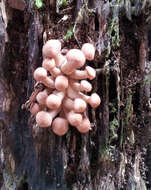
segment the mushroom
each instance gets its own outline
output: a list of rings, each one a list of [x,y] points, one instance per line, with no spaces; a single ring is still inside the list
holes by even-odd
[[[61,71],[66,74],[69,75],[76,69],[82,67],[85,63],[85,57],[82,51],[78,49],[72,49],[68,51],[66,55],[67,62],[66,62],[61,65]]]
[[[89,78],[87,79],[93,80],[96,76],[96,72],[92,67],[88,66],[86,66],[85,70],[76,70],[70,74],[69,78],[70,77],[72,79],[78,79],[79,80]]]
[[[57,66],[61,66],[61,64],[63,64],[66,60],[64,56],[62,55],[61,54],[61,44],[59,40],[55,40],[53,39],[48,41],[47,41],[45,45],[43,47],[43,51],[42,49],[43,55],[44,56],[50,58],[54,58],[56,66],[59,67]]]
[[[46,104],[46,100],[48,96],[48,93],[46,89],[42,91],[37,94],[36,99],[39,104],[44,105]]]
[[[85,43],[85,45],[84,43],[81,49],[85,56],[87,60],[91,60],[90,61],[94,59],[95,52],[95,48],[94,48],[93,44],[89,43]]]
[[[43,63],[42,64],[42,65],[46,70],[50,72],[51,75],[55,77],[61,74],[61,73],[60,69],[56,67],[54,59],[44,59]]]
[[[82,99],[80,98],[76,98],[74,101],[74,110],[75,112],[79,112],[80,113],[85,111],[87,107],[87,106],[86,102]]]
[[[91,96],[88,96],[80,92],[79,94],[81,98],[91,105],[92,108],[95,108],[99,106],[101,102],[101,100],[98,94],[96,93],[91,94]]]
[[[65,92],[56,93],[58,92],[53,92],[53,94],[51,94],[47,97],[46,102],[47,107],[51,109],[58,109],[59,108],[61,104],[65,94],[63,93]]]
[[[82,115],[80,113],[76,113],[72,110],[68,112],[68,111],[64,109],[65,114],[67,119],[71,125],[76,127],[76,126],[80,125],[80,124],[82,121]]]
[[[81,133],[85,133],[89,132],[89,131],[91,128],[91,124],[88,118],[88,117],[85,116],[80,124],[81,125],[76,126],[77,130]]]
[[[79,93],[75,90],[72,88],[71,88],[70,84],[67,89],[67,95],[69,98],[74,99],[79,97]]]
[[[46,79],[47,77],[47,73],[46,69],[45,69],[42,67],[38,67],[34,72],[34,79],[37,81],[42,81]]]
[[[30,108],[29,111],[34,115],[35,115],[41,110],[40,106],[36,103],[33,103]]]
[[[41,112],[38,112],[36,116],[36,120],[37,124],[41,127],[49,127],[50,126],[52,122],[52,118],[50,114],[48,112],[44,111],[39,111]]]
[[[62,136],[66,134],[69,128],[68,125],[68,121],[65,119],[61,117],[58,117],[54,119],[52,123],[52,128],[53,132],[57,135]]]
[[[72,89],[78,92],[80,91],[80,83],[76,80],[71,79],[70,78],[69,83]]]
[[[68,86],[68,78],[67,77],[63,75],[60,75],[56,77],[55,82],[55,88],[59,91],[64,91]]]
[[[57,110],[47,111],[49,112],[43,111],[38,112],[36,116],[36,120],[37,124],[41,127],[47,127],[51,126],[52,121],[54,117],[57,117],[55,116],[59,113],[60,109],[55,109]]]
[[[81,80],[80,85],[80,91],[90,92],[92,90],[92,86],[89,82],[85,80]]]
[[[74,107],[74,101],[71,99],[67,97],[65,97],[63,101],[63,104],[62,104],[65,109],[69,110],[73,110],[74,109],[73,105]]]
[[[42,80],[42,82],[46,87],[51,88],[55,88],[55,85],[54,80],[51,76],[47,76],[46,78]]]

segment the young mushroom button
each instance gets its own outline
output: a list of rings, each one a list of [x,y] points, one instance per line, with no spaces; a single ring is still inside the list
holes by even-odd
[[[76,69],[82,67],[85,63],[85,57],[82,51],[78,49],[72,49],[70,50],[69,50],[66,56],[67,62],[66,62],[60,66],[62,67],[61,68],[62,72],[68,75],[69,75]]]

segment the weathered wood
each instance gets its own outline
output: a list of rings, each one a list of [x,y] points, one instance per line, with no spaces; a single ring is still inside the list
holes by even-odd
[[[64,5],[60,0],[52,1],[43,1],[43,7],[39,9],[35,6],[35,1],[21,1],[21,6],[15,3],[19,2],[11,0],[7,2],[3,0],[0,3],[0,175],[0,188],[8,190],[21,190],[25,189],[44,190],[65,190],[69,189],[78,190],[104,190],[125,189],[130,190],[137,189],[144,190],[151,187],[151,182],[150,171],[146,172],[146,167],[150,168],[150,143],[149,148],[145,145],[150,142],[151,132],[150,128],[151,124],[150,90],[151,56],[150,50],[151,46],[150,31],[151,21],[150,17],[151,9],[149,0],[142,1],[138,0],[134,1],[118,1],[89,0],[83,1],[79,0],[75,1],[69,0]],[[42,47],[46,40],[53,38],[60,39],[65,49],[76,47],[80,48],[83,43],[88,42],[92,42],[96,47],[96,57],[94,61],[85,63],[93,67],[97,70],[97,78],[92,82],[93,88],[93,92],[97,92],[101,96],[102,102],[99,108],[95,110],[88,108],[88,113],[92,126],[92,131],[85,135],[79,134],[73,126],[65,137],[57,137],[50,129],[44,129],[40,128],[36,125],[34,117],[30,115],[26,109],[21,109],[23,104],[27,101],[33,91],[35,83],[33,79],[33,71],[42,63]],[[67,35],[68,30],[73,28],[71,36]],[[146,150],[147,152],[147,161],[145,162]]]

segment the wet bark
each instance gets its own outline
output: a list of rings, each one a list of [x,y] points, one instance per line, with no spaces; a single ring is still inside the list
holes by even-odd
[[[43,6],[39,9],[32,0],[27,1],[9,0],[1,0],[0,5],[0,186],[1,190],[23,190],[27,189],[42,190],[107,190],[122,189],[131,190],[136,189],[143,190],[151,188],[151,147],[150,143],[151,137],[151,114],[150,97],[151,65],[151,5],[149,0],[124,1],[87,0],[83,1],[79,0],[75,1],[70,0],[64,1],[43,1]],[[92,81],[93,91],[98,93],[101,97],[102,103],[97,109],[93,110],[89,108],[88,113],[92,126],[92,130],[87,134],[83,135],[77,132],[75,128],[70,127],[68,134],[62,137],[57,137],[50,129],[44,129],[40,128],[36,125],[35,120],[26,109],[22,109],[22,105],[27,101],[33,90],[35,82],[33,79],[33,72],[42,62],[42,47],[46,40],[51,38],[60,39],[64,48],[80,48],[83,43],[90,42],[94,44],[96,48],[96,56],[94,61],[85,63],[96,69],[97,73],[96,79]]]

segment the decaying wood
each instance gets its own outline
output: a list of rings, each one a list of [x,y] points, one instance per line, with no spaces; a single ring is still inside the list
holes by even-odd
[[[25,189],[44,190],[114,190],[122,189],[131,190],[136,189],[143,190],[151,188],[151,174],[147,167],[151,168],[150,160],[151,118],[150,93],[151,69],[151,38],[149,34],[151,23],[150,14],[151,12],[149,0],[142,1],[138,0],[134,1],[120,1],[88,0],[84,1],[80,0],[75,1],[67,0],[67,4],[61,4],[59,0],[55,1],[43,1],[43,7],[39,9],[36,7],[34,1],[21,1],[19,5],[17,0],[0,1],[0,175],[0,188],[8,190],[21,190]],[[34,119],[25,108],[29,108],[32,103],[35,99],[37,93],[43,89],[42,84],[35,85],[33,78],[33,71],[42,63],[42,45],[50,38],[60,39],[63,45],[64,54],[71,48],[80,48],[83,43],[90,42],[94,44],[96,48],[96,57],[94,61],[85,63],[95,68],[97,72],[97,78],[92,82],[93,88],[93,92],[97,92],[101,96],[102,102],[99,108],[93,110],[89,108],[87,112],[91,121],[92,129],[88,134],[83,135],[78,133],[75,128],[71,127],[67,135],[62,137],[58,137],[52,133],[51,128],[45,129],[39,128],[35,123]],[[71,33],[68,37],[69,28]]]

